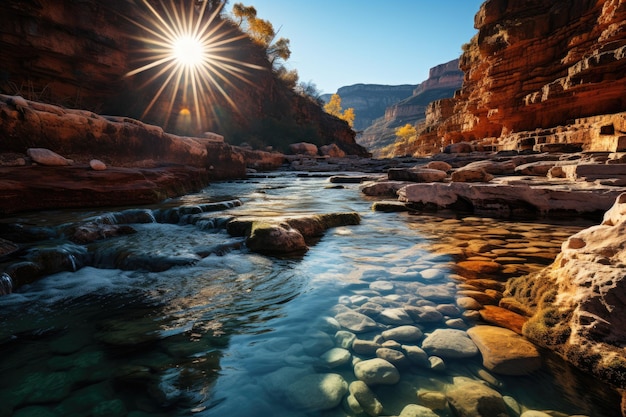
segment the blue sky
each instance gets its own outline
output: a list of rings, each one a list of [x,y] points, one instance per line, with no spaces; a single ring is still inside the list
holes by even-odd
[[[384,1],[348,0],[231,0],[227,7],[228,13],[234,4],[239,2],[256,8],[258,17],[270,21],[280,37],[289,38],[292,54],[286,66],[297,70],[301,81],[314,83],[322,93],[334,93],[340,87],[359,83],[395,85],[420,83],[426,79],[430,68],[459,57],[462,44],[467,43],[476,32],[473,26],[475,16],[483,0],[388,0]]]

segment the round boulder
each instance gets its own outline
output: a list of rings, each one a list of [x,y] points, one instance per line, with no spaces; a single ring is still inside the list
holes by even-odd
[[[478,354],[478,349],[474,342],[470,339],[465,331],[456,329],[437,329],[428,335],[423,342],[422,347],[428,354],[450,359],[467,358],[472,357]]]
[[[362,361],[356,364],[354,368],[355,376],[369,386],[376,385],[393,385],[399,382],[400,378],[400,374],[396,367],[386,360],[378,358]]]
[[[300,378],[293,383],[284,387],[284,393],[288,403],[295,408],[308,411],[316,411],[332,409],[338,406],[344,396],[348,391],[348,384],[343,377],[337,374],[330,373],[328,374],[316,374],[306,375]]]

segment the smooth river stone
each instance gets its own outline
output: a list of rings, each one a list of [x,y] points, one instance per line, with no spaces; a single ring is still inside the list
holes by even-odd
[[[378,385],[393,385],[399,382],[400,378],[400,375],[396,367],[386,360],[378,358],[362,361],[356,364],[354,368],[355,376],[369,386]]]
[[[439,279],[442,275],[442,271],[438,269],[430,268],[420,272],[422,278],[429,281]]]
[[[385,292],[389,292],[393,290],[394,288],[394,284],[388,281],[373,281],[369,286],[370,289],[374,291]]]
[[[372,317],[378,316],[379,313],[384,309],[381,305],[371,302],[366,302],[366,303],[360,306],[357,311],[362,314]]]
[[[481,325],[470,328],[467,332],[482,354],[484,367],[492,372],[505,375],[525,375],[541,368],[542,363],[540,353],[535,346],[524,338],[513,331],[499,327],[493,326]]]
[[[354,333],[342,330],[335,333],[335,341],[337,346],[345,349],[349,349],[353,344],[356,339],[356,335]]]
[[[481,382],[462,377],[455,377],[453,385],[448,389],[446,395],[451,406],[460,416],[492,416],[496,417],[500,416],[504,417],[509,415],[507,411],[507,407],[502,396],[498,392]]]
[[[378,321],[385,324],[394,325],[398,325],[396,326],[411,324],[413,323],[413,319],[409,315],[403,308],[393,308],[389,309],[386,309],[381,312],[378,317]]]
[[[522,335],[522,328],[528,319],[525,317],[519,314],[498,306],[486,305],[485,304],[484,309],[480,310],[481,317],[485,322],[499,326],[513,331],[518,334]]]
[[[323,354],[321,357],[322,362],[329,368],[334,368],[345,364],[350,361],[351,357],[350,353],[347,349],[341,348],[332,348]]]
[[[402,345],[402,349],[408,359],[413,363],[421,367],[430,368],[430,363],[428,358],[428,354],[422,349],[420,347],[412,345]]]
[[[416,323],[435,323],[443,321],[443,314],[437,311],[436,307],[430,306],[421,306],[417,307],[413,306],[408,306],[405,308],[407,312]]]
[[[337,315],[335,318],[341,325],[343,327],[355,333],[363,333],[371,331],[378,329],[378,324],[371,318],[363,314],[353,311],[347,311]]]
[[[454,329],[438,329],[426,337],[422,344],[422,348],[431,355],[435,355],[446,359],[469,358],[478,354],[478,349],[474,342],[470,339],[465,331]]]
[[[287,402],[295,408],[308,411],[313,411],[328,410],[337,407],[348,390],[348,384],[343,377],[337,374],[328,373],[330,374],[312,374],[303,376],[291,384],[286,384],[284,388],[284,394]]]
[[[450,302],[454,300],[454,294],[450,288],[444,285],[428,285],[417,290],[417,294],[422,297],[426,299],[431,301],[443,303]]]
[[[357,380],[349,384],[349,392],[357,401],[362,409],[366,413],[371,416],[377,416],[383,413],[383,406],[364,381]]]
[[[441,304],[436,307],[437,311],[445,316],[453,317],[458,317],[461,315],[461,311],[453,304]]]
[[[352,349],[356,354],[368,356],[375,356],[376,350],[383,346],[379,343],[372,341],[367,340],[355,339],[352,345]]]
[[[398,350],[384,347],[382,347],[376,351],[376,356],[387,361],[392,364],[398,368],[404,368],[409,366],[410,362],[407,358],[404,353]]]
[[[419,340],[423,337],[423,333],[419,327],[407,325],[403,325],[398,327],[383,331],[382,336],[387,340],[391,340],[399,342],[414,342]]]
[[[465,310],[479,310],[484,307],[481,304],[473,298],[465,296],[466,297],[459,297],[456,301],[457,305],[461,308]]]
[[[401,412],[398,417],[438,417],[438,414],[437,414],[427,407],[420,405],[413,404],[409,404],[403,408]]]

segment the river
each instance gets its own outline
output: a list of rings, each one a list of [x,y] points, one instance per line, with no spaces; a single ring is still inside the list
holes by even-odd
[[[386,309],[412,303],[447,312],[438,319],[418,325],[425,334],[443,327],[465,328],[475,323],[455,306],[455,293],[461,287],[454,266],[460,249],[483,241],[489,245],[478,258],[495,259],[505,264],[499,279],[531,272],[551,263],[566,237],[591,224],[587,221],[546,221],[522,222],[457,215],[374,212],[356,183],[333,187],[325,177],[286,173],[212,184],[200,193],[141,208],[148,220],[130,224],[137,233],[116,237],[79,247],[59,239],[33,244],[29,251],[67,244],[70,267],[0,297],[0,416],[121,416],[358,416],[345,400],[319,403],[316,390],[300,383],[312,376],[333,374],[347,383],[354,381],[353,363],[364,358],[347,349],[351,357],[337,363],[324,354],[340,342],[335,317],[339,312],[374,302]],[[428,404],[437,417],[455,416],[444,395],[460,376],[483,382],[505,398],[511,417],[524,410],[550,410],[553,416],[580,415],[610,417],[619,415],[619,395],[607,386],[582,373],[545,351],[542,369],[525,376],[499,376],[483,370],[479,356],[464,360],[444,359],[445,368],[428,369],[413,364],[401,369],[399,383],[371,388],[384,410],[381,415],[398,415],[407,404]],[[223,226],[229,218],[248,215],[268,216],[355,211],[361,215],[361,225],[330,228],[303,256],[280,258],[248,252],[240,237],[230,237]],[[25,214],[6,221],[51,228],[88,219],[111,219],[129,207],[105,211],[68,211]],[[181,215],[178,222],[161,222],[171,208],[197,206],[218,201],[238,201],[243,204],[193,217]],[[438,298],[414,296],[425,287],[437,289]],[[81,250],[89,253],[89,264],[81,265]],[[373,332],[356,335],[364,339],[377,337]]]

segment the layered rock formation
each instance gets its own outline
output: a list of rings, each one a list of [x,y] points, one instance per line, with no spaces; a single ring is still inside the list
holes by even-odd
[[[275,169],[284,162],[283,154],[244,150],[225,143],[219,135],[208,134],[201,138],[177,136],[164,132],[162,128],[125,117],[101,116],[85,110],[69,110],[58,106],[25,100],[21,96],[0,96],[0,209],[0,213],[6,214],[29,210],[106,206],[155,203],[166,198],[198,191],[214,180],[245,177],[247,166],[263,169]],[[56,158],[59,162],[48,163],[37,158],[32,148],[47,148],[61,155]],[[38,163],[32,165],[28,163],[31,159]]]
[[[582,231],[572,236],[562,245],[562,249],[552,266],[538,273],[512,280],[508,285],[509,293],[524,303],[533,307],[535,312],[523,329],[524,334],[536,343],[554,350],[569,361],[622,388],[626,385],[626,356],[624,352],[626,302],[624,298],[626,279],[623,268],[626,261],[626,194],[622,194],[616,200],[614,205],[605,215],[601,224]]]
[[[537,0],[518,2],[503,0],[489,0],[484,3],[475,17],[475,27],[480,31],[465,47],[459,64],[465,74],[462,89],[452,102],[443,102],[431,108],[432,122],[424,128],[422,140],[431,141],[443,139],[443,145],[463,140],[467,141],[494,138],[489,142],[508,149],[537,144],[577,142],[585,149],[618,151],[617,143],[601,144],[596,142],[594,134],[584,138],[580,131],[589,117],[626,111],[626,99],[623,93],[626,87],[626,6],[622,1],[606,0],[585,0],[548,2]],[[598,128],[602,129],[605,142],[623,141],[624,130],[622,124],[600,122]],[[520,132],[528,132],[517,138],[513,135]],[[579,133],[563,134],[567,130]]]
[[[459,67],[459,59],[430,68],[429,78],[416,86],[411,96],[404,99],[386,108],[384,116],[378,119],[364,131],[358,142],[371,151],[377,156],[381,156],[381,149],[391,144],[396,140],[395,129],[408,123],[413,124],[420,124],[425,118],[427,109],[430,103],[437,100],[453,96],[455,92],[462,85],[463,74]]]
[[[236,69],[230,72],[217,64],[211,68],[215,83],[202,82],[197,85],[201,91],[200,108],[192,101],[192,87],[171,89],[172,84],[161,93],[160,88],[167,82],[168,73],[159,73],[160,67],[126,77],[129,72],[151,62],[143,51],[150,45],[139,39],[147,35],[145,28],[154,26],[151,13],[141,2],[115,0],[103,3],[93,0],[74,2],[58,2],[50,0],[34,0],[22,2],[0,2],[0,48],[4,52],[0,66],[0,93],[23,96],[28,99],[90,110],[102,114],[115,114],[162,126],[168,131],[189,136],[199,136],[205,131],[219,132],[232,144],[247,143],[284,149],[291,142],[305,140],[321,145],[335,142],[346,146],[346,152],[366,154],[364,150],[355,144],[354,133],[346,123],[327,114],[316,104],[290,90],[273,73],[265,51],[243,36],[236,26],[218,16],[214,21],[216,31],[213,36],[229,41],[224,44],[223,59]],[[157,11],[164,15],[165,2],[152,2]],[[191,123],[178,123],[180,115],[191,118]],[[193,1],[184,0],[185,7],[193,7]],[[212,12],[206,11],[203,19],[208,19]]]

